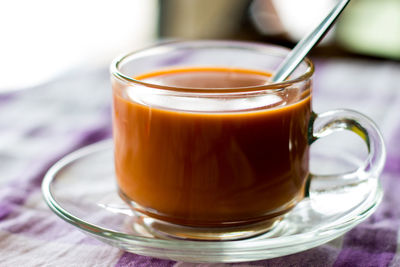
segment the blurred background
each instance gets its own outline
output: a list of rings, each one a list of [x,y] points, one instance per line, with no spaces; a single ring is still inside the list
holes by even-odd
[[[337,0],[151,0],[133,0],[95,1],[61,0],[57,1],[45,0],[15,0],[0,2],[0,91],[10,91],[35,86],[77,67],[107,66],[113,58],[119,54],[144,47],[162,40],[177,39],[222,39],[243,40],[273,43],[291,47],[303,36],[313,29],[335,4]],[[373,60],[400,61],[400,0],[353,0],[343,13],[336,25],[320,45],[312,52],[311,57],[367,57]]]

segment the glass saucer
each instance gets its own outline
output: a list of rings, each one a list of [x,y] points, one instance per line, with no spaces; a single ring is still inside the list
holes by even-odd
[[[245,239],[230,241],[200,241],[169,239],[153,236],[143,224],[145,217],[133,213],[118,195],[114,176],[112,140],[107,140],[81,149],[68,155],[53,166],[48,172],[43,180],[42,189],[45,200],[51,209],[60,217],[89,235],[123,250],[142,255],[188,262],[241,262],[273,258],[303,251],[325,243],[343,234],[367,218],[377,207],[382,198],[382,189],[378,179],[370,179],[364,183],[333,194],[311,195],[299,203],[273,230],[261,235]],[[335,158],[327,159],[335,165],[345,158],[347,163],[358,165],[357,158],[341,153],[342,158]],[[322,163],[327,163],[326,154]],[[332,204],[335,208],[332,212]]]

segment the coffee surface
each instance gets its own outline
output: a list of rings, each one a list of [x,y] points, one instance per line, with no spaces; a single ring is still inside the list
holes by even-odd
[[[160,71],[142,75],[137,77],[136,78],[150,83],[174,87],[199,88],[209,89],[212,88],[226,88],[228,89],[242,87],[247,87],[263,85],[267,83],[270,76],[269,73],[258,71],[254,71],[242,69],[212,68],[189,68],[185,69],[176,69],[164,71]]]
[[[120,86],[114,86],[113,99],[113,131],[115,143],[115,162],[118,185],[122,193],[138,205],[142,211],[153,216],[175,223],[194,226],[223,226],[261,220],[281,214],[295,205],[303,196],[303,190],[308,171],[308,127],[311,111],[311,103],[309,92],[301,92],[296,88],[291,88],[275,94],[265,94],[264,99],[271,102],[262,102],[263,98],[253,101],[258,104],[245,106],[242,101],[251,103],[252,99],[241,99],[227,108],[220,107],[229,100],[214,99],[215,107],[207,107],[198,100],[189,98],[194,103],[178,105],[178,99],[169,100],[165,97],[144,97],[134,92],[135,85],[127,89]],[[207,88],[231,88],[255,86],[265,84],[269,78],[268,74],[249,70],[202,68],[156,72],[143,75],[136,78],[146,82],[178,87]],[[137,85],[138,91],[147,89]],[[196,105],[200,111],[195,113]]]
[[[263,109],[284,106],[298,101],[301,97],[299,90],[287,90],[279,92],[275,92],[268,90],[244,97],[234,97],[226,95],[218,97],[201,98],[200,102],[198,98],[183,95],[169,94],[164,92],[150,93],[148,88],[137,86],[135,87],[129,87],[124,93],[124,97],[141,104],[157,108],[185,111],[202,112],[242,112],[248,110]],[[191,69],[177,69],[166,71],[160,71],[139,76],[137,79],[153,84],[172,87],[189,89],[204,89],[204,93],[211,89],[218,89],[223,92],[226,89],[253,87],[268,84],[270,74],[265,72],[237,69],[213,68],[193,68]]]

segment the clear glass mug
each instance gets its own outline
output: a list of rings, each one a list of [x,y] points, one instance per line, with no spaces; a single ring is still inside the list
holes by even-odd
[[[283,47],[242,42],[214,41],[190,41],[163,44],[126,55],[115,60],[111,67],[113,95],[113,134],[116,177],[120,195],[143,219],[144,224],[154,233],[165,236],[189,239],[215,240],[244,238],[269,231],[297,204],[309,195],[311,181],[322,180],[313,191],[328,191],[338,187],[344,188],[369,179],[376,179],[384,166],[385,152],[382,137],[374,123],[362,114],[353,111],[339,110],[318,114],[314,113],[311,108],[313,64],[306,58],[286,82],[270,84],[266,81],[289,51]],[[353,131],[363,139],[368,149],[368,159],[355,171],[339,175],[317,176],[309,172],[309,149],[313,141],[339,130]]]

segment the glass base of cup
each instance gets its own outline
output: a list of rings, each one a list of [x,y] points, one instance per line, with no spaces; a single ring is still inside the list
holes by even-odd
[[[222,241],[246,239],[246,238],[255,237],[262,234],[273,233],[277,230],[280,220],[280,218],[272,220],[268,220],[248,225],[235,226],[229,227],[220,227],[216,228],[210,227],[192,227],[174,224],[155,219],[143,214],[135,212],[137,217],[137,219],[133,226],[137,232],[138,225],[147,232],[156,237],[164,239],[202,240],[207,241]]]
[[[119,189],[119,195],[131,208],[135,215],[135,219],[131,226],[135,232],[140,232],[145,235],[149,235],[164,239],[202,240],[207,241],[224,241],[245,239],[263,234],[263,236],[271,234],[272,235],[277,231],[279,231],[278,223],[282,220],[283,216],[280,216],[269,219],[259,221],[236,225],[212,227],[196,227],[177,224],[158,219],[141,212],[142,208],[133,202]]]

